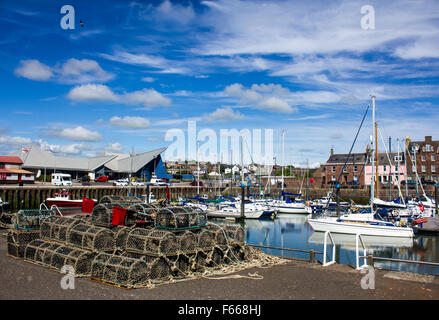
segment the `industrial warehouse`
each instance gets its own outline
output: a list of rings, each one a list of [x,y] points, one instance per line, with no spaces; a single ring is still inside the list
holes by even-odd
[[[73,179],[79,179],[84,176],[88,175],[92,179],[104,175],[114,179],[124,178],[131,174],[149,181],[154,173],[161,178],[169,178],[161,158],[161,154],[166,150],[166,147],[138,154],[104,153],[98,156],[87,158],[72,157],[55,155],[50,152],[46,151],[35,145],[32,145],[27,148],[23,148],[11,154],[7,158],[14,158],[16,162],[22,160],[21,169],[27,174],[33,174],[37,177],[49,175],[53,173],[66,173],[71,175]],[[10,182],[17,182],[17,178],[15,180]]]

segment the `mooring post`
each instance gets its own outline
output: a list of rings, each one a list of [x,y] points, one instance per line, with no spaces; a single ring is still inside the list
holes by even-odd
[[[367,259],[367,262],[368,266],[374,267],[374,262],[373,255],[369,255]]]
[[[148,181],[146,184],[146,196],[147,204],[151,203],[150,202],[150,184]]]
[[[310,257],[309,262],[311,263],[315,263],[315,253],[313,249],[310,249],[309,254],[310,254],[309,257]]]

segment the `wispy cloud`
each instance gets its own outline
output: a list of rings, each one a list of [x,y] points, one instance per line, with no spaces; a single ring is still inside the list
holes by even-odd
[[[304,121],[311,120],[326,119],[332,116],[331,114],[320,114],[322,115],[309,116],[294,118],[289,118],[286,120],[293,121]]]

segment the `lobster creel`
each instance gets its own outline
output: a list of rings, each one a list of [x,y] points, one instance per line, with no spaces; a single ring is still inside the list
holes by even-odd
[[[101,252],[112,252],[116,249],[115,236],[112,230],[102,227],[81,223],[79,223],[70,228],[67,237],[67,244],[80,248],[92,251]]]
[[[132,288],[145,286],[152,280],[162,279],[169,276],[168,266],[159,258],[149,262],[143,260],[103,253],[101,253],[93,260],[91,272],[91,279],[101,282],[110,284],[121,287]]]

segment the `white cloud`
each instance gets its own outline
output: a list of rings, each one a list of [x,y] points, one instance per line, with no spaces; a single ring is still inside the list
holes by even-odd
[[[247,104],[252,107],[265,110],[271,112],[289,113],[297,111],[297,109],[291,106],[283,99],[275,95],[285,94],[290,91],[280,86],[272,84],[266,85],[258,85],[256,84],[252,85],[251,89],[247,89],[241,84],[236,83],[226,87],[224,91],[225,94],[233,97],[240,98],[242,102]]]
[[[225,108],[219,108],[214,111],[214,112],[207,114],[206,114],[201,118],[205,121],[210,122],[221,122],[237,120],[245,118],[243,117],[245,116],[238,112],[235,112],[232,108],[228,107],[223,107]]]
[[[98,84],[87,84],[83,85],[77,86],[70,90],[67,96],[69,99],[77,101],[112,101],[114,102],[119,101],[119,97],[115,94],[114,94],[110,88],[104,85]]]
[[[31,139],[29,138],[22,137],[18,136],[11,137],[11,136],[4,135],[0,135],[0,144],[8,145],[11,146],[16,147],[29,144],[31,143]]]
[[[90,131],[81,126],[78,126],[74,128],[69,128],[54,130],[57,131],[55,136],[62,138],[70,140],[81,141],[98,141],[102,140],[102,137],[98,132],[94,131]]]
[[[78,155],[87,150],[93,150],[96,148],[83,144],[75,144],[65,145],[51,144],[41,139],[38,139],[34,141],[41,149],[55,153],[57,155],[61,154],[74,155]]]
[[[173,95],[175,96],[186,97],[193,95],[191,94],[193,93],[186,90],[180,90],[176,91]]]
[[[264,109],[271,112],[276,112],[289,113],[297,111],[297,108],[295,108],[291,107],[288,103],[281,99],[276,97],[270,97],[260,102],[259,107],[260,108]]]
[[[116,143],[111,143],[104,146],[104,150],[109,152],[113,152],[117,153],[122,151],[123,150],[123,146],[118,142],[114,142]]]
[[[150,122],[148,119],[140,117],[134,117],[126,116],[122,118],[121,117],[113,116],[109,121],[110,124],[127,128],[147,128],[150,126]]]
[[[155,90],[156,89],[147,89],[121,94],[116,94],[107,86],[99,84],[87,84],[74,87],[67,95],[68,98],[75,101],[101,101],[118,102],[131,105],[142,105],[146,107],[164,106],[165,107],[171,105],[171,100]]]
[[[362,16],[360,11],[365,2],[359,0],[347,1],[334,1],[330,3],[319,1],[315,2],[312,6],[307,3],[294,1],[286,2],[259,1],[255,2],[243,1],[220,0],[215,2],[207,1],[202,2],[208,8],[207,13],[200,18],[200,22],[214,31],[205,36],[197,51],[202,54],[209,55],[267,54],[284,53],[293,55],[310,54],[325,54],[339,52],[350,52],[361,53],[373,50],[391,50],[403,46],[405,42],[426,37],[432,37],[436,33],[439,4],[433,0],[386,2],[378,2],[373,4],[375,15],[376,26],[375,30],[363,30],[360,25]],[[429,43],[418,43],[422,48],[425,44],[429,48]]]
[[[59,70],[60,76],[60,81],[67,83],[80,83],[101,82],[105,82],[110,80],[114,78],[114,74],[104,71],[96,61],[87,59],[78,60],[78,59],[71,58],[61,66],[61,69]]]
[[[149,82],[150,83],[155,81],[157,79],[150,77],[142,77],[141,80],[145,82]]]
[[[331,117],[331,114],[322,114],[320,115],[311,116],[307,116],[296,118],[290,118],[286,120],[295,121],[301,121],[312,120],[325,119]]]
[[[171,106],[171,99],[167,98],[160,93],[153,89],[144,89],[142,90],[124,94],[123,100],[128,104],[132,104],[137,105],[142,104],[146,107],[161,106]]]
[[[112,61],[115,61],[127,64],[144,66],[156,69],[159,69],[155,72],[161,73],[178,74],[184,74],[189,73],[189,69],[182,67],[178,67],[179,61],[172,61],[167,59],[160,56],[155,56],[143,53],[134,54],[124,51],[117,51],[113,54],[101,54],[102,57]]]
[[[48,66],[42,63],[37,60],[21,60],[19,65],[14,71],[17,76],[23,77],[31,80],[40,81],[46,81],[53,77],[53,73],[52,69]]]
[[[79,83],[102,82],[108,81],[114,78],[114,74],[104,71],[96,61],[87,59],[80,60],[73,58],[71,58],[64,63],[53,67],[48,66],[35,59],[31,60],[21,60],[19,66],[14,71],[16,75],[38,81],[45,81],[52,80],[64,83]]]
[[[396,57],[397,56],[403,59],[410,59],[433,58],[439,58],[439,34],[437,33],[432,36],[422,38],[415,41],[405,46],[397,47],[394,53]]]
[[[155,56],[144,54],[133,54],[128,52],[120,51],[116,51],[113,55],[105,54],[100,55],[105,58],[110,60],[128,64],[139,65],[143,65],[152,67],[157,68],[163,68],[164,66],[168,66],[168,62],[166,59],[159,56]]]
[[[186,7],[178,4],[172,4],[169,0],[165,0],[156,8],[155,13],[158,19],[162,22],[167,20],[178,23],[178,24],[183,25],[187,24],[192,21],[195,17],[195,13],[191,5]]]

